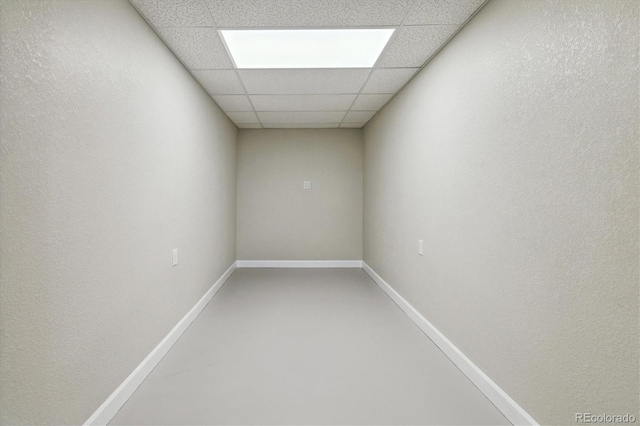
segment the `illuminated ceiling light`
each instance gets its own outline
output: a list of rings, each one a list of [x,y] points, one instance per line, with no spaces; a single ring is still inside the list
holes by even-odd
[[[395,30],[388,29],[325,29],[303,30],[221,30],[220,32],[238,69],[311,68],[372,68]]]

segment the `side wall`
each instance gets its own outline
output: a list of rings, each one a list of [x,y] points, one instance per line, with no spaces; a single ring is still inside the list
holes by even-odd
[[[0,385],[0,422],[4,424],[78,424],[84,422],[146,356],[235,260],[236,129],[126,0],[1,1],[0,182],[0,324],[1,330]],[[179,264],[172,268],[172,251],[179,248]]]
[[[573,424],[576,412],[638,415],[638,245],[639,85],[638,54],[639,2],[590,0],[579,1],[491,0],[432,62],[365,127],[364,260],[542,424]],[[417,254],[418,239],[424,239],[424,257]]]
[[[237,258],[243,260],[362,260],[362,202],[363,156],[362,133],[361,129],[283,129],[279,130],[240,130],[238,138],[238,198]],[[312,181],[312,189],[303,189],[304,180]]]

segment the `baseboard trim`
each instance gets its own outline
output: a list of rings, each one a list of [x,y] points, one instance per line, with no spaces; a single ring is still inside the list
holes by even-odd
[[[236,264],[238,268],[361,268],[363,262],[360,260],[307,260],[303,261],[297,260],[237,260]]]
[[[381,288],[410,318],[442,351],[506,417],[514,425],[538,426],[539,425],[527,412],[494,382],[442,333],[421,314],[415,308],[384,280],[368,265],[363,260],[362,268]]]
[[[84,424],[85,426],[104,425],[108,424],[126,402],[187,329],[226,281],[236,268],[236,262],[234,262],[195,305],[174,327],[165,337],[93,414]]]

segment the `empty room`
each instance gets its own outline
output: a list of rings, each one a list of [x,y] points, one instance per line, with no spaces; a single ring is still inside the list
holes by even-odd
[[[640,411],[640,0],[0,0],[0,425],[528,425],[639,424]]]

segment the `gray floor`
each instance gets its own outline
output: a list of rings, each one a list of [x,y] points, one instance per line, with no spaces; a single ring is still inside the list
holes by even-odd
[[[361,269],[238,269],[200,315],[109,424],[317,424],[452,424],[461,425],[510,424],[505,418],[380,289]]]

